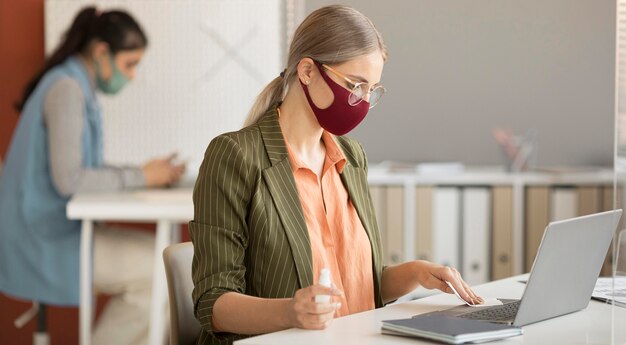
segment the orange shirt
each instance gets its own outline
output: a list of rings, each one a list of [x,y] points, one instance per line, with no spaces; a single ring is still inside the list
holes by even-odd
[[[311,242],[314,283],[318,282],[321,268],[330,269],[332,282],[336,287],[344,292],[344,297],[338,298],[343,305],[337,312],[337,317],[375,309],[371,245],[368,236],[341,180],[340,175],[347,160],[330,134],[324,131],[322,137],[326,150],[326,154],[321,179],[295,155],[287,143],[289,157]]]

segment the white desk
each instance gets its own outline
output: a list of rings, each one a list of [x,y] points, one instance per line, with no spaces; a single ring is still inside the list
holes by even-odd
[[[171,243],[180,232],[172,230],[178,229],[178,224],[187,222],[193,218],[192,189],[163,189],[159,190],[146,190],[124,193],[75,195],[67,205],[67,215],[69,219],[77,219],[82,221],[82,227],[81,238],[79,336],[81,345],[91,344],[91,329],[93,317],[92,304],[92,276],[93,264],[92,259],[93,221],[153,222],[157,223],[154,257],[154,267],[150,322],[149,345],[162,345],[167,328],[165,322],[167,295],[166,283],[162,258],[162,253],[165,247]]]
[[[292,329],[236,341],[236,345],[290,344],[341,344],[375,345],[406,344],[433,344],[432,342],[422,341],[416,338],[407,338],[384,335],[380,334],[381,320],[407,318],[417,314],[448,308],[460,304],[454,295],[439,294],[418,300],[390,306],[337,319],[326,330],[315,331]],[[524,326],[524,335],[497,342],[489,342],[491,344],[626,344],[626,308],[612,307],[606,304],[592,300],[587,308],[582,311],[544,321],[530,325]],[[527,275],[523,275],[477,286],[474,291],[485,297],[520,298],[526,285],[519,283],[518,279],[524,279]]]

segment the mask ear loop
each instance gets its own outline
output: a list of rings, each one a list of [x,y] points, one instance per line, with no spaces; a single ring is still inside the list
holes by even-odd
[[[302,85],[305,95],[309,102],[309,104],[319,110],[324,110],[315,105],[315,104],[312,99],[309,92],[308,88],[309,82],[310,84],[310,79],[303,81],[299,79],[301,85]],[[312,59],[315,65],[325,81],[328,86],[330,87],[330,83],[334,83],[334,82],[326,73],[323,69],[323,67],[320,63],[315,60]]]

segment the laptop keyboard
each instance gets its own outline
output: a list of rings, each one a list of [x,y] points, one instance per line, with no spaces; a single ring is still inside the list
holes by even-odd
[[[501,306],[490,307],[483,309],[478,310],[464,314],[458,315],[458,317],[478,320],[497,321],[502,321],[513,320],[516,315],[521,301],[516,301],[514,302],[508,303]]]

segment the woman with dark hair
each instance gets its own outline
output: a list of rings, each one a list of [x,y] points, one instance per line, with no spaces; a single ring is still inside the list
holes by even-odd
[[[84,9],[77,15],[59,46],[47,60],[41,71],[28,83],[21,101],[17,105],[22,114],[13,137],[0,181],[0,291],[16,297],[56,305],[77,305],[79,300],[79,259],[80,223],[67,219],[65,209],[70,196],[78,192],[114,191],[133,188],[166,186],[177,182],[184,171],[184,166],[171,164],[173,157],[153,160],[141,167],[120,167],[105,165],[103,161],[103,142],[101,112],[96,96],[96,91],[115,95],[131,80],[147,46],[147,38],[137,22],[124,11],[99,11],[93,7]],[[94,285],[98,291],[113,295],[94,332],[94,343],[125,344],[144,342],[147,335],[149,299],[152,267],[152,236],[137,232],[98,228],[95,233],[94,252]]]

